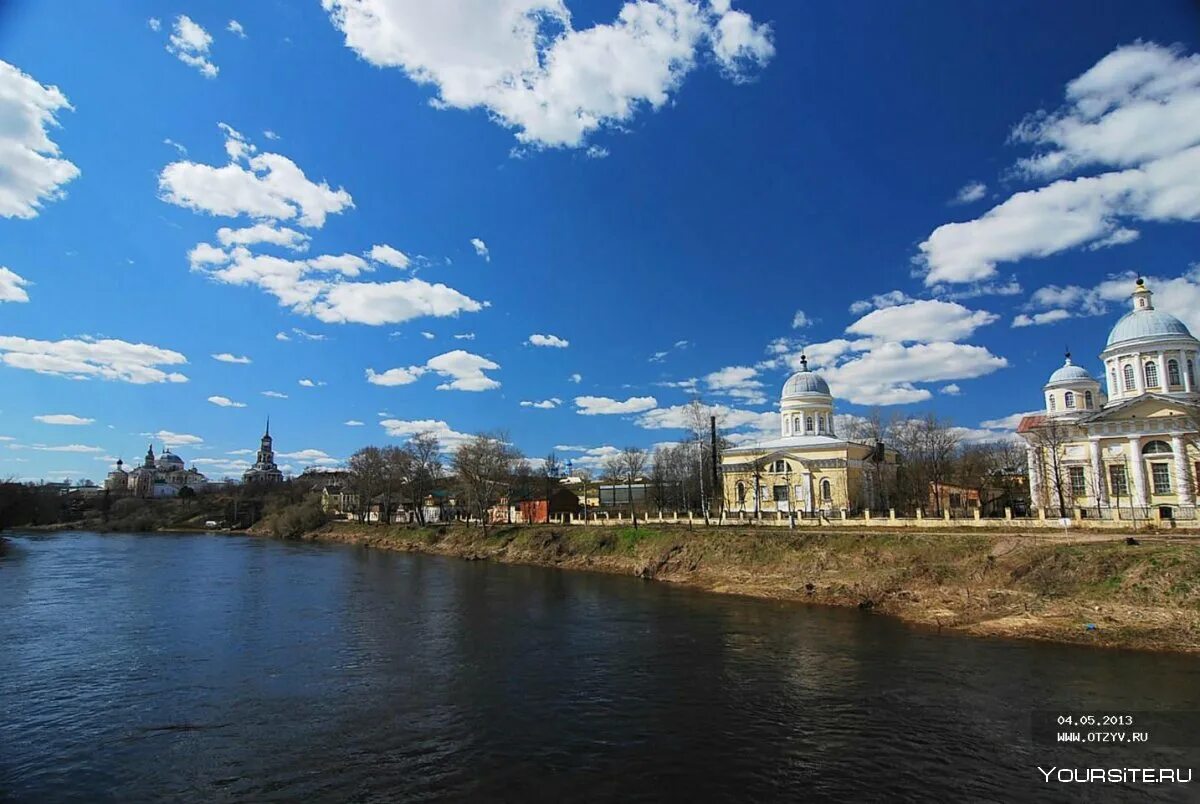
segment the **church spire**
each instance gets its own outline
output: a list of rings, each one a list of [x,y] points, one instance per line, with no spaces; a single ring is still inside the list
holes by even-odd
[[[266,419],[265,433],[263,434],[267,437],[271,436],[270,435],[270,420],[268,415]]]

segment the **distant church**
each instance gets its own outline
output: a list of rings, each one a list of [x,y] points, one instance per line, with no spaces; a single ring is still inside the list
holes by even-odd
[[[262,437],[255,464],[243,474],[243,482],[247,484],[272,484],[282,482],[284,478],[282,473],[275,462],[273,447],[273,441],[270,433],[268,417],[265,431]]]
[[[1029,484],[1034,507],[1056,516],[1134,519],[1158,515],[1165,519],[1195,516],[1200,468],[1200,390],[1195,369],[1200,358],[1200,342],[1179,319],[1154,308],[1151,291],[1139,278],[1132,293],[1131,308],[1113,327],[1100,357],[1105,366],[1104,385],[1084,368],[1073,364],[1068,353],[1065,364],[1052,374],[1043,389],[1046,411],[1023,418],[1017,432],[1028,444]]]
[[[143,464],[129,471],[124,470],[124,460],[118,460],[115,469],[108,474],[105,483],[105,488],[112,492],[146,498],[155,497],[175,497],[185,487],[197,493],[206,489],[207,478],[194,468],[186,469],[182,459],[167,448],[156,458],[151,444],[147,451]]]

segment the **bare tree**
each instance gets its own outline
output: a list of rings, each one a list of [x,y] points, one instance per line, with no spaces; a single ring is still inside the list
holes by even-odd
[[[404,492],[413,474],[414,463],[412,455],[407,451],[397,446],[387,446],[380,451],[383,462],[383,473],[382,484],[384,497],[381,513],[381,521],[392,522],[393,499],[398,504],[403,498]]]
[[[579,468],[575,470],[575,475],[579,480],[583,493],[582,497],[583,515],[583,520],[586,525],[589,514],[588,507],[589,489],[594,480],[592,471],[586,468]]]
[[[358,514],[360,523],[369,520],[370,506],[375,496],[380,493],[385,481],[385,459],[379,447],[367,446],[360,449],[350,456],[348,463],[348,469],[350,476],[350,485],[358,499]]]
[[[443,467],[441,457],[441,446],[437,437],[431,430],[413,435],[403,448],[411,457],[411,475],[408,485],[408,490],[417,520],[421,525],[425,525],[424,500],[434,492],[436,483],[442,477]]]
[[[550,523],[550,502],[553,489],[557,487],[563,472],[563,466],[556,453],[552,450],[544,458],[540,473],[544,481],[546,504],[545,522]]]
[[[1063,462],[1066,446],[1072,439],[1071,428],[1060,421],[1048,418],[1027,434],[1027,438],[1034,447],[1039,465],[1035,470],[1040,472],[1043,482],[1043,500],[1034,500],[1033,505],[1044,506],[1047,491],[1052,492],[1057,500],[1059,508],[1059,516],[1067,516],[1066,493],[1065,489],[1069,487],[1069,474]]]
[[[626,485],[629,507],[633,526],[636,530],[638,526],[633,495],[633,483],[644,475],[647,462],[647,453],[644,449],[637,447],[626,447],[621,452],[611,456],[605,461],[605,469],[610,478],[617,482],[622,482]]]
[[[453,465],[469,508],[478,515],[485,537],[488,531],[487,510],[497,499],[500,491],[510,479],[514,465],[520,458],[519,453],[509,444],[506,432],[477,434],[459,446],[454,455]]]

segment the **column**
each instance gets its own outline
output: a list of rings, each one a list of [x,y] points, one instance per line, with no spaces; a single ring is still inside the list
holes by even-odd
[[[1174,454],[1176,491],[1178,501],[1181,506],[1192,506],[1195,502],[1193,490],[1193,482],[1184,439],[1181,433],[1176,433],[1171,436],[1172,449]]]
[[[1166,357],[1164,352],[1159,352],[1157,359],[1159,375],[1159,385],[1160,391],[1165,392],[1169,389],[1169,378],[1167,372]]]
[[[1129,458],[1128,464],[1132,479],[1131,491],[1134,507],[1148,507],[1148,502],[1145,471],[1145,463],[1141,454],[1139,438],[1135,436],[1128,439]]]
[[[1181,352],[1180,372],[1182,373],[1185,392],[1191,393],[1193,390],[1190,374],[1187,370],[1187,361],[1191,356],[1188,352]]]
[[[1034,508],[1039,509],[1043,508],[1042,491],[1042,484],[1040,458],[1040,451],[1032,446],[1027,446],[1027,460],[1031,502]]]
[[[1135,389],[1139,394],[1145,391],[1145,383],[1144,368],[1142,354],[1139,352],[1133,356],[1135,375]]]
[[[1108,496],[1104,473],[1104,465],[1102,459],[1101,439],[1093,436],[1090,440],[1090,453],[1093,484],[1093,497],[1096,505],[1104,507],[1108,506]]]

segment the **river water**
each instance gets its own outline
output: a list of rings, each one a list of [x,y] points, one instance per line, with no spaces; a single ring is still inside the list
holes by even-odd
[[[1047,747],[1031,743],[1031,709],[1200,710],[1200,662],[1192,658],[964,638],[917,630],[869,613],[714,595],[628,578],[234,536],[66,534],[12,537],[0,559],[0,799],[19,801],[175,801],[664,800],[953,801],[1076,800],[1196,800],[1200,784],[1124,787],[1047,783],[1036,767],[1192,767],[1199,748]]]

